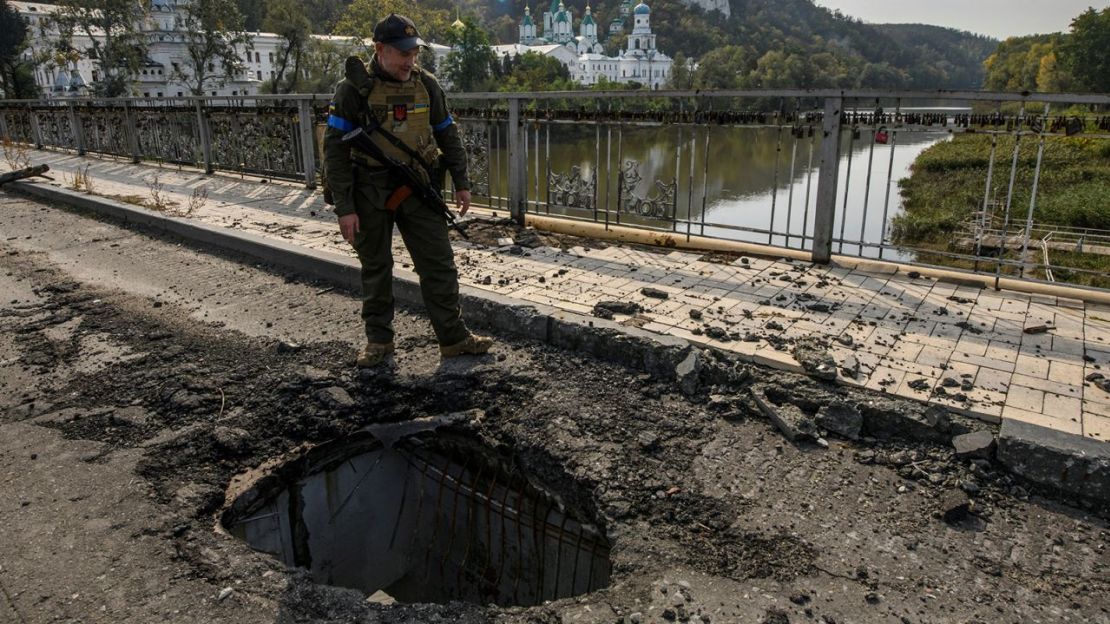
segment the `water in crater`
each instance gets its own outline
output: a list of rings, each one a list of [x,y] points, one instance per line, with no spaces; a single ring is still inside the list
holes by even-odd
[[[610,546],[603,531],[566,506],[561,498],[534,476],[520,471],[495,451],[464,435],[424,434],[393,440],[363,432],[322,446],[266,475],[233,502],[222,518],[225,528],[255,549],[269,553],[289,565],[307,568],[317,582],[360,590],[369,595],[382,592],[401,602],[442,602],[457,600],[504,606],[528,606],[606,588],[610,575]]]

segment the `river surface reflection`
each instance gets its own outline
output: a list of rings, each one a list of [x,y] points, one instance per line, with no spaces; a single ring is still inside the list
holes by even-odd
[[[621,215],[621,222],[639,223],[689,233],[798,248],[810,248],[820,168],[821,128],[804,129],[797,139],[789,127],[724,127],[534,124],[528,128],[528,197],[531,210],[565,213],[604,221],[617,222],[619,170],[633,160],[639,179],[633,193],[643,199],[662,195],[660,187],[678,182],[672,205],[668,197],[668,210],[678,218],[675,224]],[[844,238],[845,244],[834,243],[834,252],[860,254],[859,242],[881,244],[889,221],[903,209],[897,181],[909,175],[912,163],[924,149],[950,136],[944,131],[889,132],[887,144],[875,142],[873,130],[861,130],[857,137],[847,128],[842,134],[834,238]],[[575,167],[587,182],[597,173],[596,205],[586,210],[570,210],[548,205],[548,173],[570,174]],[[507,170],[505,149],[499,149],[495,138],[490,156],[492,165]],[[886,248],[881,257],[910,259],[912,255]],[[493,176],[494,193],[504,194],[505,176]],[[879,248],[863,246],[863,256],[879,257]]]

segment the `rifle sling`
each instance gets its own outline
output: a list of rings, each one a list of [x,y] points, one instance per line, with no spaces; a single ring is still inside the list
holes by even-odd
[[[399,149],[409,156],[424,169],[426,173],[430,176],[432,175],[432,167],[414,150],[384,127],[376,120],[371,117],[369,125],[365,127],[368,137],[375,132],[378,132],[395,147]],[[371,154],[376,158],[378,156]]]

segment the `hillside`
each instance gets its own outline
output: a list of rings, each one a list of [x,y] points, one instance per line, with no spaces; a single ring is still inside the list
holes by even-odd
[[[707,59],[714,64],[724,62],[729,66],[713,68],[712,76],[694,76],[690,79],[700,87],[774,87],[979,88],[983,81],[983,62],[998,46],[997,40],[943,27],[920,25],[871,25],[815,5],[812,0],[729,0],[730,16],[703,10],[692,0],[648,0],[652,9],[652,26],[658,37],[658,47],[672,56],[680,53],[686,58]],[[461,0],[462,10],[475,15],[490,31],[495,42],[515,42],[516,30],[526,0]],[[618,12],[618,1],[595,0],[590,3],[596,20],[605,27]],[[581,16],[588,0],[564,0],[577,16]],[[534,16],[541,15],[547,1],[529,1]],[[611,54],[624,39],[618,37],[609,42]]]
[[[690,75],[680,87],[719,88],[829,88],[979,88],[984,82],[983,63],[999,44],[996,40],[947,28],[923,25],[871,25],[815,5],[813,0],[728,0],[729,16],[700,8],[708,0],[648,0],[652,10],[652,29],[658,36],[658,47],[671,56],[699,61],[703,69]],[[516,42],[517,28],[526,4],[532,8],[537,23],[550,0],[421,0],[418,5],[420,12],[437,11],[450,22],[457,12],[474,17],[488,30],[494,43]],[[304,0],[303,5],[315,32],[330,33],[352,0]],[[260,29],[265,11],[265,0],[236,0],[245,16],[247,30]],[[619,0],[594,0],[590,3],[596,20],[604,33],[619,10]],[[624,36],[605,37],[609,54],[615,54],[624,41]],[[564,0],[579,19],[589,0]],[[380,7],[403,5],[405,0],[371,0],[362,4]]]
[[[927,62],[919,71],[924,83],[933,82],[929,80],[930,68],[947,76],[950,88],[960,88],[979,89],[984,83],[984,61],[999,47],[999,41],[990,37],[938,26],[922,24],[879,24],[872,27],[898,42],[902,47],[918,58]]]

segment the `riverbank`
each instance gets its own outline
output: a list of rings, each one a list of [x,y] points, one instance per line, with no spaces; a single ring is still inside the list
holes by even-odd
[[[1007,224],[1006,211],[1015,143],[1014,137],[965,134],[927,148],[913,163],[910,176],[900,182],[905,212],[892,220],[893,239],[899,244],[941,253],[918,252],[920,261],[962,268],[972,268],[974,261],[945,257],[942,253],[973,253],[974,229],[969,226],[983,207],[993,141],[994,159],[986,216],[994,229]],[[1110,141],[1085,137],[1049,137],[1045,141],[1033,218],[1037,231],[1077,227],[1076,241],[1084,230],[1110,230],[1110,206],[1104,199],[1110,195]],[[1056,281],[1110,288],[1110,256],[1059,246],[1049,248],[1049,260]],[[1031,203],[1039,143],[1035,137],[1020,138],[1008,222],[1011,233],[1025,225]],[[1004,259],[1019,260],[1022,249],[999,238],[985,241],[983,256],[1001,254]],[[1044,263],[1040,242],[1043,233],[1029,248],[1027,262]],[[1033,270],[1033,277],[1047,278],[1043,265]],[[1019,267],[1003,267],[1003,274],[1016,274]]]

